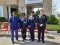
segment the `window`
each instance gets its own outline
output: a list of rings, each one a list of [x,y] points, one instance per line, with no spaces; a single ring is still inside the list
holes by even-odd
[[[0,17],[3,17],[3,6],[0,6]]]

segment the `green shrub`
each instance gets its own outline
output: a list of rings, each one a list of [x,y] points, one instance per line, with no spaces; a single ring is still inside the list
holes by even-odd
[[[58,24],[59,22],[57,18],[56,19],[55,15],[50,15],[50,17],[48,17],[48,22],[46,23],[51,24]]]
[[[4,18],[5,17],[0,17],[0,22],[8,22],[8,19]]]
[[[39,15],[40,13],[40,11],[38,9],[35,14],[35,15]]]
[[[17,15],[19,18],[22,17],[22,13],[18,13],[17,11]]]

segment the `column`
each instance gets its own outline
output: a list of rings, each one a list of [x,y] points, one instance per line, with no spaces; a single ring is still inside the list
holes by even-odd
[[[11,16],[11,6],[8,6],[8,10],[9,20]]]
[[[23,0],[19,0],[18,3],[18,8],[19,6],[18,10],[22,13],[26,13],[26,8],[25,1]]]
[[[9,18],[7,16],[7,6],[3,6],[3,15],[5,18]]]
[[[45,14],[47,15],[51,15],[52,13],[52,0],[44,0],[43,5],[44,11],[45,9]]]

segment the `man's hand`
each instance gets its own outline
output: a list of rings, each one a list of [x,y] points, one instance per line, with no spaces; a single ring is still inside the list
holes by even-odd
[[[43,25],[44,24],[40,24],[41,28]]]

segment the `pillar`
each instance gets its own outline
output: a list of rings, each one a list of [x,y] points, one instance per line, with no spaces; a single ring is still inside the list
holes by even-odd
[[[25,6],[25,1],[23,0],[19,0],[18,3],[18,10],[22,13],[26,13],[27,11],[26,4]]]
[[[8,6],[8,10],[9,20],[11,16],[11,6]]]
[[[7,6],[3,6],[3,14],[5,18],[9,18],[7,16]]]
[[[52,13],[52,0],[44,0],[43,3],[43,7],[45,11],[46,16],[47,15],[51,15]]]

